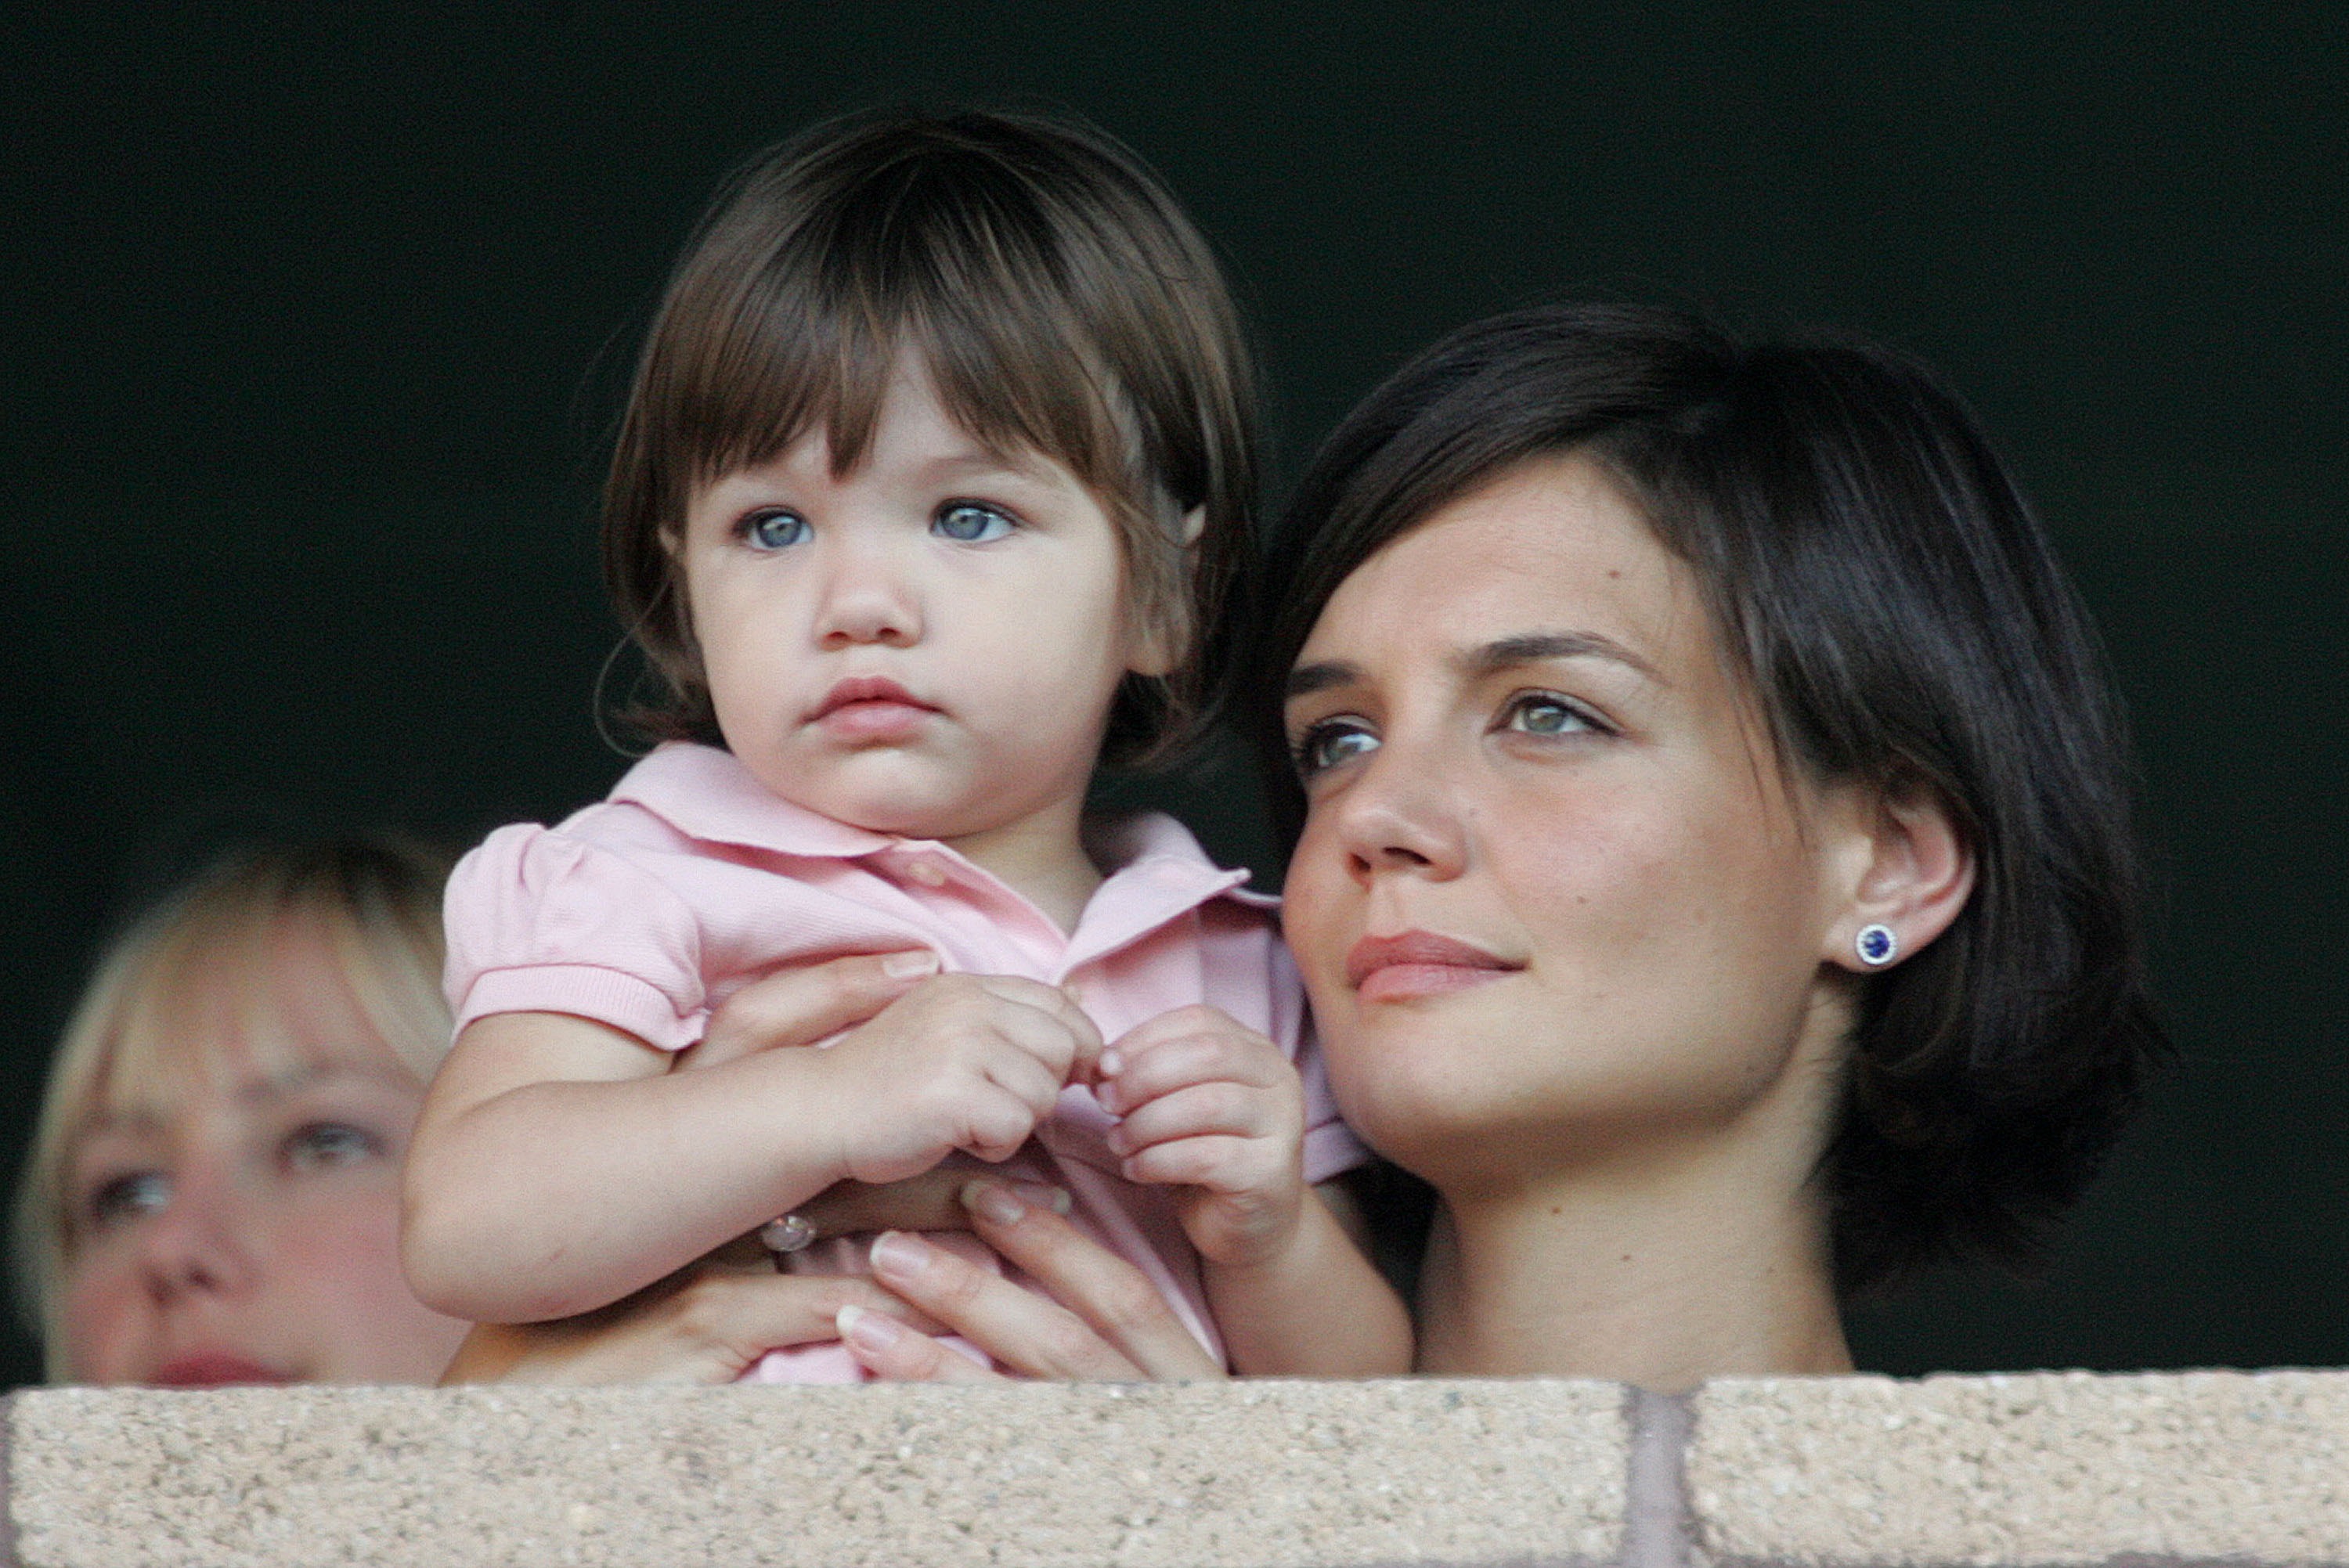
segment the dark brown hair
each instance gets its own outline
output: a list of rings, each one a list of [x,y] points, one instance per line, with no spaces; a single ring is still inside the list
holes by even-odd
[[[1222,603],[1246,558],[1257,480],[1255,377],[1237,315],[1213,253],[1160,181],[1103,132],[1072,122],[974,111],[937,117],[895,111],[823,123],[755,160],[722,186],[672,276],[637,367],[605,494],[605,579],[617,610],[666,685],[660,701],[633,715],[656,735],[719,741],[671,547],[695,488],[778,455],[821,422],[834,474],[852,472],[866,455],[895,364],[907,352],[923,361],[949,415],[977,441],[1003,451],[1031,450],[1065,466],[1103,502],[1121,535],[1133,612],[1168,629],[1188,655],[1167,678],[1126,677],[1110,720],[1104,758],[1130,763],[1163,756],[1195,732],[1220,680]],[[1204,529],[1186,552],[1181,523],[1195,509]]]
[[[1834,339],[1741,343],[1696,317],[1639,307],[1574,306],[1530,310],[1464,327],[1402,368],[1349,417],[1309,468],[1272,550],[1261,602],[1272,608],[1245,676],[1258,697],[1251,715],[1291,834],[1305,809],[1282,739],[1278,707],[1289,668],[1334,590],[1365,561],[1441,508],[1532,458],[1572,450],[1607,470],[1703,584],[1723,642],[1756,696],[1784,763],[1816,779],[1934,791],[1946,804],[1978,863],[1973,896],[1943,935],[1895,968],[1862,979],[1841,1105],[1819,1174],[1830,1201],[1837,1281],[1850,1295],[1936,1261],[1976,1257],[2021,1264],[2095,1172],[2167,1047],[2150,1005],[2144,966],[2142,879],[2129,820],[2126,736],[2092,625],[2028,506],[1964,405],[1922,366],[1878,347]]]

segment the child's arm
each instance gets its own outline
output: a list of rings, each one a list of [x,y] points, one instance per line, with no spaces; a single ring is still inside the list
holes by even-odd
[[[1202,1259],[1206,1293],[1236,1370],[1246,1374],[1361,1377],[1404,1374],[1411,1369],[1413,1344],[1408,1310],[1303,1179],[1304,1090],[1293,1064],[1268,1040],[1211,1006],[1193,1006],[1163,1015],[1123,1036],[1102,1059],[1102,1099],[1123,1119],[1109,1140],[1129,1181],[1185,1187],[1178,1201],[1182,1222]]]
[[[673,1059],[627,1034],[580,1017],[547,1013],[493,1014],[467,1026],[429,1089],[408,1160],[404,1186],[402,1258],[419,1299],[444,1313],[484,1322],[531,1321],[588,1311],[631,1293],[845,1178],[881,1182],[925,1171],[955,1148],[997,1161],[1017,1150],[1074,1071],[1090,1076],[1101,1038],[1088,1018],[1059,990],[1012,977],[955,975],[928,980],[827,1049],[761,1049],[697,1072],[673,1071]]]

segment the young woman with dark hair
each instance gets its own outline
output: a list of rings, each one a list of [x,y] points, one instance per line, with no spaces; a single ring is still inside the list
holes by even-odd
[[[1454,1373],[1555,1372],[1681,1388],[1713,1375],[1847,1369],[1840,1304],[1940,1259],[2023,1263],[2092,1176],[2165,1048],[2143,980],[2139,876],[2127,821],[2125,739],[2089,624],[2029,510],[1961,403],[1921,366],[1879,349],[1834,340],[1741,344],[1696,318],[1656,310],[1571,306],[1531,311],[1467,327],[1408,365],[1339,428],[1302,482],[1262,585],[1267,615],[1246,680],[1296,842],[1285,919],[1349,1122],[1435,1199],[1419,1296],[1422,1367]],[[977,1283],[943,1253],[880,1280],[1021,1365],[1020,1343],[1062,1369],[1197,1376],[1106,1266],[1034,1208],[992,1239],[1036,1253],[1099,1332]],[[902,1376],[965,1376],[922,1337],[894,1327],[875,1364]]]

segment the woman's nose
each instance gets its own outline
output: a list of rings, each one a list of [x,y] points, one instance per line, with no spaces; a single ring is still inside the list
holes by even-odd
[[[228,1181],[214,1173],[183,1169],[174,1174],[171,1193],[164,1208],[143,1224],[141,1267],[150,1295],[160,1303],[198,1293],[233,1294],[249,1286],[258,1275],[258,1258],[246,1204]]]
[[[1452,783],[1438,759],[1421,756],[1391,743],[1366,759],[1361,772],[1335,799],[1340,843],[1354,879],[1366,884],[1381,874],[1399,872],[1438,879],[1458,876],[1466,864],[1467,839]]]
[[[904,647],[920,640],[923,630],[918,594],[905,565],[886,543],[852,539],[837,543],[828,562],[815,630],[817,644],[827,650],[868,644]]]

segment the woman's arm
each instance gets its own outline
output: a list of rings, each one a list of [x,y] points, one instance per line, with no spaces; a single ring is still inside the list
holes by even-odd
[[[749,1265],[706,1261],[597,1312],[546,1324],[475,1326],[440,1379],[442,1385],[511,1382],[579,1385],[651,1383],[721,1385],[736,1381],[769,1350],[837,1339],[836,1315],[845,1307],[899,1315],[919,1329],[938,1327],[865,1278],[785,1274],[775,1274],[771,1262]]]

